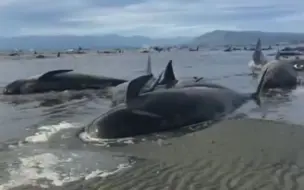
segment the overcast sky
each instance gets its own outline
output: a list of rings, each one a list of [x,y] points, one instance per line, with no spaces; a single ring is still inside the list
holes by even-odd
[[[255,0],[251,1],[247,0],[0,0],[0,36],[39,35],[48,35],[71,34],[80,35],[103,34],[115,34],[127,36],[134,35],[140,35],[152,37],[197,36],[203,33],[217,29],[232,30],[256,30],[282,32],[304,32],[304,0]]]

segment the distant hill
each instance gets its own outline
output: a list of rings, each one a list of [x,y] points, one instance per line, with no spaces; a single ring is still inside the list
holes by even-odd
[[[202,35],[193,39],[190,44],[197,45],[215,46],[228,45],[244,45],[255,44],[258,38],[261,38],[262,44],[265,45],[273,45],[277,43],[283,42],[294,43],[300,42],[304,42],[304,33],[284,33],[272,32],[250,31],[232,31],[218,30],[214,30],[216,31],[209,32]]]
[[[154,39],[142,36],[137,36],[127,37],[116,35],[92,36],[82,36],[62,35],[57,36],[28,36],[12,37],[8,38],[4,37],[0,37],[0,49],[5,50],[16,49],[14,48],[23,49],[63,49],[76,48],[80,46],[84,48],[103,49],[109,48],[130,47],[141,47],[144,45],[171,45],[183,43],[187,43],[192,39],[185,37],[166,38],[160,39]]]

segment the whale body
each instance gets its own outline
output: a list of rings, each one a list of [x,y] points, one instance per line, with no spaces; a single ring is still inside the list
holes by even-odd
[[[255,93],[242,94],[227,88],[216,88],[203,86],[165,89],[144,93],[140,93],[141,89],[152,76],[150,75],[144,75],[132,80],[128,85],[125,103],[117,105],[96,119],[86,127],[85,131],[91,136],[97,138],[119,138],[135,136],[176,129],[189,125],[195,124],[206,121],[219,119],[227,114],[232,112],[248,101],[253,99],[259,104],[259,98],[263,84],[264,77],[267,72],[266,68]]]
[[[3,90],[3,94],[9,95],[18,94],[22,94],[41,93],[53,91],[78,90],[89,89],[100,89],[113,86],[116,86],[127,81],[123,79],[119,79],[108,77],[100,76],[71,72],[74,70],[53,70],[43,74],[25,79],[20,79],[8,84]]]

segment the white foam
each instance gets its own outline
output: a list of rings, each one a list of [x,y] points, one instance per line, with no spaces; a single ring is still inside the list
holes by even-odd
[[[116,170],[112,171],[107,171],[97,170],[92,172],[86,176],[85,177],[84,179],[87,180],[97,177],[102,177],[102,178],[106,177],[110,175],[112,175],[121,171],[127,168],[130,168],[131,167],[130,164],[119,164]]]
[[[293,91],[292,94],[297,95],[302,95],[304,92],[304,88],[303,87],[299,87]]]
[[[49,153],[42,153],[44,154],[33,155],[35,156],[23,157],[19,158],[20,164],[16,168],[15,164],[10,166],[8,170],[10,177],[9,181],[7,183],[0,185],[0,190],[8,190],[8,189],[20,186],[25,185],[39,186],[43,188],[47,188],[51,185],[56,186],[62,186],[63,184],[81,179],[87,180],[96,177],[106,177],[114,174],[132,166],[129,164],[120,164],[117,168],[112,171],[105,171],[99,170],[88,172],[90,171],[75,171],[72,167],[68,171],[62,172],[60,168],[65,163],[70,162],[74,159],[70,158],[65,160],[58,157],[53,154]]]
[[[73,124],[65,122],[62,122],[56,125],[52,125],[44,126],[38,128],[38,132],[37,132],[32,136],[26,137],[25,140],[26,142],[35,143],[47,142],[51,136],[57,133],[62,130],[73,128],[78,128],[81,126],[77,124]]]
[[[109,146],[109,143],[119,143],[130,144],[134,144],[134,138],[130,137],[125,138],[113,139],[106,139],[91,137],[88,133],[84,132],[82,133],[80,133],[79,136],[80,139],[85,142],[93,143],[100,146]]]
[[[253,73],[258,73],[262,70],[263,66],[263,64],[255,64],[253,60],[251,60],[248,64],[249,68],[251,69]]]
[[[59,180],[60,178],[59,174],[54,171],[53,170],[54,166],[60,162],[60,160],[54,155],[49,153],[45,153],[45,154],[36,155],[31,157],[19,158],[20,162],[19,168],[9,168],[8,171],[10,175],[10,181],[8,181],[8,183],[1,185],[0,188],[2,190],[23,185],[31,185],[29,184],[36,186],[36,181],[39,179],[46,179],[52,181],[53,184],[58,186],[64,184],[62,183],[69,180],[67,178]]]

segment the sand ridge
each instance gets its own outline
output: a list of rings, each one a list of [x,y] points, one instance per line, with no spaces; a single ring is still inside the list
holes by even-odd
[[[173,190],[200,189],[231,189],[235,190],[240,189],[265,189],[269,190],[274,189],[304,189],[304,130],[301,126],[285,124],[272,121],[247,119],[245,120],[230,120],[221,122],[207,129],[176,138],[168,139],[165,146],[160,146],[158,142],[146,142],[139,144],[131,145],[120,150],[117,147],[112,150],[123,152],[137,156],[146,159],[140,162],[133,168],[127,171],[100,181],[99,189],[132,189],[141,190],[152,189],[156,190],[165,189]]]

